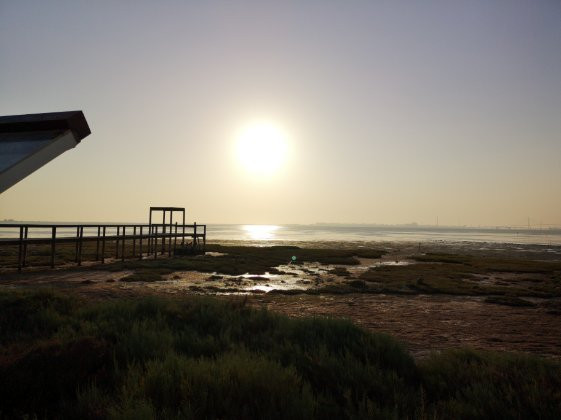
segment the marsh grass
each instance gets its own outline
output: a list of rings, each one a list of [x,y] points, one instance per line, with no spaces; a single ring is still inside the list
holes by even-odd
[[[449,264],[461,264],[467,267],[473,272],[480,272],[529,273],[534,273],[551,274],[561,271],[561,262],[555,261],[548,261],[514,258],[508,258],[486,257],[469,255],[438,253],[428,253],[424,255],[412,256],[411,259],[420,262],[440,263]]]
[[[547,360],[539,359],[522,354],[516,354],[456,349],[433,355],[419,364],[420,371],[429,406],[444,418],[557,418],[561,408],[561,377],[558,364]]]
[[[530,356],[460,350],[433,355],[425,361],[416,363],[399,342],[386,335],[369,333],[344,320],[319,318],[292,319],[246,306],[243,299],[222,300],[200,297],[177,299],[150,298],[108,301],[91,304],[51,292],[0,292],[0,417],[95,418],[370,418],[424,418],[521,417],[554,418],[561,403],[561,367],[556,363]]]
[[[500,295],[538,297],[547,298],[561,296],[561,263],[523,259],[513,259],[452,254],[428,254],[410,257],[420,263],[403,266],[384,266],[372,268],[361,274],[360,278],[369,283],[368,292],[399,293],[413,293],[468,295]],[[501,282],[485,283],[480,280],[490,276],[506,276],[507,280]],[[514,279],[512,275],[519,276]]]
[[[278,266],[288,264],[296,266],[309,262],[328,264],[357,265],[359,261],[357,257],[379,258],[383,253],[382,251],[367,249],[324,249],[302,248],[291,246],[274,246],[268,247],[208,245],[207,250],[213,252],[220,252],[220,256],[200,255],[186,255],[169,259],[158,259],[132,260],[97,266],[98,269],[118,271],[126,269],[133,270],[141,275],[130,278],[136,278],[141,282],[143,277],[150,278],[147,273],[166,274],[176,271],[195,271],[207,273],[217,273],[223,275],[240,275],[249,273],[257,277],[266,273],[279,274]],[[338,268],[336,273],[348,275],[348,271],[343,268]]]

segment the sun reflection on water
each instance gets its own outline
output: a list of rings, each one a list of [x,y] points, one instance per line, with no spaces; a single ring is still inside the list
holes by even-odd
[[[274,225],[244,225],[243,229],[248,237],[253,240],[271,240],[276,238],[275,232],[280,228],[280,226]]]

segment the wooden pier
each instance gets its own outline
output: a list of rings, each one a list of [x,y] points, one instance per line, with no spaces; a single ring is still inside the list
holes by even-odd
[[[171,217],[169,222],[165,224],[165,214],[164,223],[158,224],[151,223],[147,224],[0,224],[0,229],[13,231],[13,235],[9,234],[7,238],[0,238],[0,249],[9,246],[18,248],[17,255],[17,267],[19,272],[27,265],[28,247],[32,245],[45,245],[50,246],[50,260],[48,264],[51,268],[55,268],[57,244],[74,244],[74,262],[78,265],[82,265],[83,247],[84,243],[95,242],[95,260],[104,263],[109,253],[114,256],[115,260],[154,258],[165,255],[172,257],[179,249],[197,252],[204,251],[206,243],[206,225],[189,225],[183,224],[173,223]],[[5,257],[0,254],[0,268],[4,265],[2,261]],[[130,245],[125,247],[126,242]]]

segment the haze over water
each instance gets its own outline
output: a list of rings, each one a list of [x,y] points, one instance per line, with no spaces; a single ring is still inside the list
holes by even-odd
[[[561,245],[561,229],[536,230],[475,228],[433,227],[378,226],[342,225],[210,225],[208,230],[209,240],[218,239],[241,240],[292,241],[416,241],[481,242],[527,244]]]
[[[476,228],[421,226],[332,225],[326,224],[298,225],[262,225],[240,224],[209,224],[207,227],[208,241],[226,240],[243,241],[264,241],[268,242],[293,241],[404,241],[422,242],[431,241],[456,242],[474,242],[502,244],[561,246],[561,229],[491,228]],[[51,232],[50,228],[31,228],[29,237],[50,237]],[[17,238],[20,231],[16,228],[5,228],[0,228],[0,238]],[[76,228],[60,228],[56,231],[59,237],[71,237],[76,235]],[[85,228],[84,235],[96,236],[97,228]]]

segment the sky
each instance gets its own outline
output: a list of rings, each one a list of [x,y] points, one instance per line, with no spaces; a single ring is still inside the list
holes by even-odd
[[[185,206],[189,222],[274,224],[327,222],[396,224],[410,223],[475,226],[518,225],[561,225],[561,2],[556,0],[388,1],[118,1],[0,1],[0,116],[82,109],[93,133],[78,145],[0,195],[0,220],[147,222],[148,206]],[[283,135],[283,160],[277,165],[264,164],[277,169],[266,174],[249,170],[239,156],[240,132],[264,121]]]

